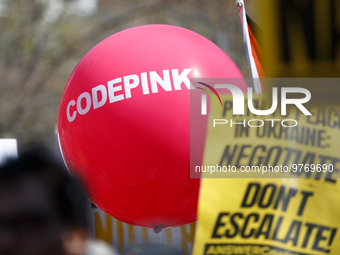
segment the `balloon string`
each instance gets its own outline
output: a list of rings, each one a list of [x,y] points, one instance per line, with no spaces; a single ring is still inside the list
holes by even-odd
[[[162,234],[161,232],[159,236],[160,240],[160,245],[161,243],[162,239],[161,241]]]

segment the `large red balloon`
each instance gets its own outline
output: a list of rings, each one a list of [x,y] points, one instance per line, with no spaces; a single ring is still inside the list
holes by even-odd
[[[76,67],[70,77],[63,93],[59,110],[58,127],[61,147],[65,161],[69,169],[80,177],[83,181],[89,197],[100,209],[118,219],[131,224],[154,228],[157,231],[165,227],[179,226],[195,221],[199,188],[199,179],[191,179],[189,174],[190,158],[190,115],[189,78],[194,77],[243,77],[240,71],[228,56],[213,43],[200,35],[189,30],[169,25],[146,25],[125,30],[109,37],[98,44],[86,54]],[[203,142],[200,149],[203,151]]]

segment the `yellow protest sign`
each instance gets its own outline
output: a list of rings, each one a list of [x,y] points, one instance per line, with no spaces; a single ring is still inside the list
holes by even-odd
[[[244,115],[234,116],[232,110],[232,95],[221,95],[223,106],[212,104],[209,119],[206,144],[203,163],[197,170],[201,170],[202,175],[199,205],[199,223],[195,238],[194,255],[206,254],[279,255],[299,255],[310,254],[314,255],[329,254],[334,255],[340,253],[340,237],[338,231],[340,220],[338,216],[340,212],[340,186],[339,182],[340,156],[339,130],[340,126],[340,105],[313,105],[308,108],[312,115],[303,115],[299,109],[292,107],[284,118],[278,113],[266,116],[257,116],[246,110]],[[253,104],[256,109],[270,109],[266,96],[253,96]],[[281,178],[283,177],[305,177],[303,178]]]
[[[340,253],[340,246],[338,230],[340,226],[339,214],[340,206],[338,202],[340,198],[340,188],[339,183],[332,183],[310,179],[202,179],[202,187],[199,205],[199,225],[195,240],[194,255],[202,254],[227,255],[235,254],[250,255],[263,255],[267,254],[274,255],[330,254],[334,255]]]
[[[292,177],[325,178],[324,181],[333,183],[337,182],[334,178],[339,177],[340,161],[340,145],[339,141],[340,127],[340,106],[324,106],[320,107],[315,105],[309,108],[311,115],[305,115],[298,109],[292,108],[286,117],[280,116],[280,112],[274,114],[262,116],[254,115],[248,110],[244,115],[234,116],[232,108],[233,100],[231,95],[220,96],[223,101],[223,107],[212,104],[204,156],[203,166],[196,166],[195,170],[203,173],[205,177],[223,177],[232,178],[246,177],[269,178]],[[256,109],[269,109],[267,97],[259,95],[253,95],[253,104]]]

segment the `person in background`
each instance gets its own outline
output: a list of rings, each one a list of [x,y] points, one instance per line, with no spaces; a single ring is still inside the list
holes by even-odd
[[[114,255],[115,253],[106,246],[102,248],[96,248],[96,242],[91,240],[88,228],[87,207],[88,201],[80,183],[76,178],[71,176],[63,166],[59,165],[45,149],[40,147],[26,151],[16,159],[8,160],[4,165],[0,166],[0,255],[84,255],[90,253],[94,255]]]

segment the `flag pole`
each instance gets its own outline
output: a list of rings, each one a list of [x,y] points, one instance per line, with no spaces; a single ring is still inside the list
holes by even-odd
[[[259,79],[259,73],[253,56],[251,44],[249,34],[248,25],[247,21],[245,8],[244,4],[244,0],[236,0],[236,4],[238,8],[239,12],[239,15],[242,26],[244,42],[245,46],[245,50],[249,68],[252,81],[252,86],[254,89],[255,93],[260,94],[262,94],[262,88],[261,83]]]

